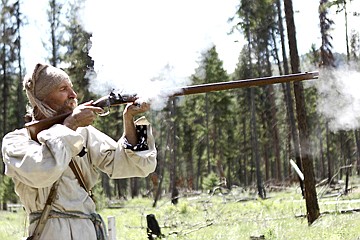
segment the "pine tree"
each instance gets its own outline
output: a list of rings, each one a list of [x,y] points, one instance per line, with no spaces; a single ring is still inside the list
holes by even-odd
[[[78,17],[79,12],[83,6],[83,0],[79,0],[69,4],[69,10],[67,14],[67,20],[64,28],[66,31],[66,38],[64,35],[64,40],[61,44],[66,48],[66,52],[63,59],[67,66],[66,70],[73,81],[74,87],[77,91],[79,101],[82,102],[90,100],[94,95],[89,92],[90,81],[91,81],[93,76],[95,76],[94,67],[94,62],[89,54],[91,46],[91,39],[92,33],[85,31],[84,27],[80,24],[79,15]]]

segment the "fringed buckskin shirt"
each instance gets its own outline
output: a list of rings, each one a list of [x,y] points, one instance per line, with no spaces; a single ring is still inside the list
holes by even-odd
[[[84,177],[88,189],[92,189],[97,182],[100,171],[105,172],[111,179],[137,177],[145,177],[156,169],[156,148],[150,125],[147,126],[147,150],[135,151],[127,146],[126,140],[123,136],[118,142],[91,126],[78,128],[75,132],[62,124],[57,124],[46,130],[41,131],[38,135],[39,143],[30,139],[26,129],[19,129],[9,133],[3,138],[2,148],[3,160],[5,164],[5,173],[12,178],[15,184],[15,190],[29,215],[42,211],[48,196],[51,186],[60,178],[57,194],[52,205],[52,211],[59,213],[48,219],[40,239],[84,239],[88,240],[97,239],[94,225],[91,219],[78,217],[83,215],[87,216],[95,214],[95,204],[87,192],[80,185],[69,165],[70,160],[74,159],[79,166]],[[31,235],[36,227],[37,220],[29,225],[29,235]],[[85,146],[87,153],[82,157],[77,156]],[[73,212],[75,217],[66,217],[66,215],[72,216]]]

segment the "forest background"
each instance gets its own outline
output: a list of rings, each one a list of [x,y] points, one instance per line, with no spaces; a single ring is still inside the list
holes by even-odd
[[[260,197],[265,198],[267,185],[286,185],[298,180],[290,164],[292,158],[315,182],[326,181],[330,184],[348,175],[360,175],[360,143],[358,127],[359,110],[356,84],[359,79],[359,65],[360,43],[358,30],[346,30],[346,54],[333,53],[331,29],[335,23],[329,16],[329,11],[334,9],[346,19],[349,12],[347,4],[358,1],[319,1],[319,23],[319,34],[322,40],[309,46],[309,52],[299,57],[296,42],[302,40],[295,38],[296,25],[292,25],[292,0],[244,0],[239,2],[237,9],[229,19],[233,27],[223,31],[243,34],[244,40],[234,72],[225,71],[215,44],[199,55],[198,66],[188,78],[191,85],[288,74],[306,71],[320,71],[319,80],[245,88],[181,97],[161,99],[162,107],[148,112],[147,117],[153,126],[158,152],[158,165],[156,171],[147,178],[136,178],[111,180],[103,173],[95,193],[109,200],[133,198],[140,196],[152,196],[155,204],[160,197],[168,196],[175,200],[182,193],[207,191],[218,185],[230,189],[234,186],[254,189]],[[90,55],[93,46],[92,35],[79,20],[79,15],[87,1],[79,0],[67,1],[49,0],[47,9],[48,25],[49,44],[43,43],[48,53],[46,61],[67,71],[73,81],[80,102],[100,97],[90,86],[96,71],[96,61]],[[22,86],[22,79],[29,70],[24,66],[22,30],[26,25],[26,17],[22,12],[22,1],[2,0],[1,4],[0,77],[1,101],[0,132],[3,137],[7,132],[24,126],[24,115],[27,103]],[[95,126],[117,140],[122,132],[122,108],[112,108],[109,116],[97,119]],[[2,166],[0,193],[2,208],[6,209],[8,203],[18,202],[12,181],[4,175],[4,167]],[[165,66],[163,74],[153,83],[169,84],[172,66]],[[149,86],[140,86],[149,91]],[[358,12],[352,12],[353,16],[357,16]]]

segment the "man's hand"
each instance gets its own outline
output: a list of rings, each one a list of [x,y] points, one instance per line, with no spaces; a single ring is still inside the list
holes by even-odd
[[[103,109],[102,108],[93,106],[92,103],[94,101],[90,101],[85,103],[81,104],[74,109],[71,115],[70,115],[64,120],[63,124],[71,129],[75,131],[78,127],[84,127],[92,124],[96,118],[97,117],[97,113],[102,113]]]
[[[127,104],[123,112],[123,116],[125,117],[132,118],[137,115],[145,112],[149,110],[150,108],[150,104],[146,103],[147,102],[143,102],[139,104],[135,103],[136,104],[131,103]]]
[[[138,114],[144,113],[150,109],[150,105],[148,103],[144,102],[140,104],[127,104],[123,112],[124,133],[124,135],[127,139],[128,141],[131,145],[135,145],[138,141],[135,127],[133,120],[133,117]]]

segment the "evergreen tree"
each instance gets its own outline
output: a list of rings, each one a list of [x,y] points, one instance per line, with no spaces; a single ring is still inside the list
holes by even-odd
[[[64,28],[66,31],[66,38],[64,35],[64,40],[61,44],[66,48],[66,52],[63,59],[67,66],[66,70],[73,82],[75,88],[77,92],[79,101],[82,102],[89,100],[95,96],[89,92],[89,87],[91,79],[95,75],[94,70],[94,62],[90,56],[89,51],[91,47],[91,38],[92,34],[84,30],[83,26],[79,23],[79,12],[83,6],[83,0],[79,0],[69,4],[69,10],[67,14],[67,20]]]
[[[60,51],[63,39],[64,32],[62,19],[61,18],[63,14],[62,9],[63,11],[63,3],[59,0],[49,0],[49,7],[47,11],[48,19],[50,26],[50,46],[49,46],[51,53],[49,59],[50,62],[52,66],[57,67],[59,63],[63,62],[62,61],[62,57]]]
[[[195,117],[188,117],[198,124],[203,126],[194,130],[194,136],[198,136],[196,143],[203,145],[194,150],[198,153],[198,171],[202,171],[201,169],[206,166],[206,173],[216,172],[219,178],[226,178],[225,171],[225,163],[229,161],[232,157],[231,151],[230,151],[232,143],[228,141],[227,133],[228,133],[232,123],[231,104],[231,98],[228,92],[225,91],[221,92],[212,92],[190,98],[188,99],[193,103],[187,104],[191,108],[196,108],[193,110],[188,109],[188,113],[193,112],[197,115]],[[215,45],[208,50],[208,51],[203,54],[200,65],[196,73],[193,77],[194,84],[200,84],[221,82],[228,81],[229,77],[223,67],[223,62],[220,60]],[[205,159],[202,155],[206,153]],[[200,160],[204,158],[205,162]],[[189,128],[187,131],[191,131]]]
[[[0,6],[0,31],[2,32],[0,42],[0,85],[1,93],[0,98],[2,111],[0,117],[0,131],[2,136],[23,124],[23,118],[18,118],[19,114],[25,115],[23,108],[18,109],[18,104],[24,104],[22,93],[19,93],[19,85],[22,84],[22,78],[20,52],[20,27],[22,24],[21,14],[19,8],[19,2],[1,1]],[[0,189],[1,187],[3,189],[3,193],[0,198],[3,204],[3,209],[6,209],[6,202],[17,202],[18,200],[15,194],[13,182],[8,177],[4,176],[4,166],[2,162],[1,167]]]
[[[322,62],[322,66],[327,67],[334,67],[334,59],[332,51],[332,42],[331,44],[332,37],[330,33],[331,28],[334,23],[334,21],[328,18],[328,6],[329,8],[328,0],[321,0],[320,3],[319,10],[320,28],[322,43],[320,49],[321,58]]]
[[[2,137],[9,131],[14,129],[20,123],[16,122],[16,116],[17,106],[15,103],[18,96],[16,93],[17,85],[21,79],[19,79],[18,68],[19,59],[17,59],[19,49],[18,42],[20,38],[17,26],[18,18],[13,18],[13,15],[18,13],[18,4],[12,4],[7,1],[3,1],[2,4],[0,20],[0,25],[2,33],[0,43],[0,82],[2,110],[1,119],[2,123],[0,127]]]

